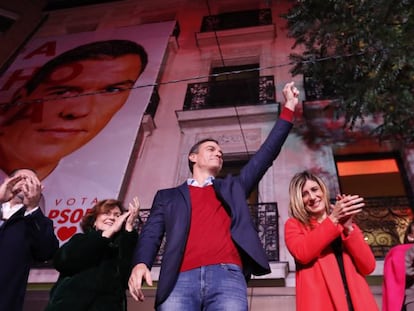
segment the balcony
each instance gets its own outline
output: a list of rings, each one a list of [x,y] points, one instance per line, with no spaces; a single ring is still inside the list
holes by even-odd
[[[276,103],[274,80],[274,76],[261,76],[257,79],[240,79],[209,82],[204,82],[188,84],[184,104],[183,110],[192,110],[212,108],[240,106],[270,104]]]
[[[258,204],[249,204],[251,214],[253,221],[256,226],[259,237],[266,252],[269,262],[275,262],[279,261],[279,227],[278,220],[279,216],[278,212],[277,203],[262,203]]]
[[[406,197],[378,197],[376,198],[365,198],[365,206],[362,212],[355,217],[355,221],[361,229],[376,258],[383,259],[391,247],[402,243],[403,241],[405,230],[412,217],[412,209],[413,201]],[[260,239],[267,255],[269,262],[279,262],[279,225],[278,221],[279,217],[278,210],[276,201],[271,203],[262,203],[249,205],[252,218],[257,230]],[[143,225],[149,217],[150,209],[142,209],[140,212],[141,221],[138,229],[141,230]],[[154,264],[155,266],[160,265],[162,259],[163,249],[163,244]]]
[[[249,205],[252,218],[255,225],[260,239],[266,252],[269,262],[275,262],[279,261],[279,232],[277,203],[267,203],[253,204]],[[140,232],[143,226],[150,214],[150,209],[140,209],[140,222],[138,228]],[[165,238],[159,252],[154,262],[154,266],[160,266],[162,260],[162,256],[164,249]]]
[[[273,40],[276,35],[276,30],[275,26],[272,22],[272,13],[270,9],[264,9],[260,10],[255,10],[232,12],[224,13],[217,15],[204,16],[200,31],[200,32],[196,34],[196,41],[198,46],[201,47],[217,44],[217,39],[221,44],[238,43],[255,40]]]
[[[376,258],[379,259],[383,259],[391,247],[403,243],[404,234],[408,224],[412,218],[413,199],[404,196],[398,197],[385,197],[365,198],[365,206],[362,212],[355,217],[355,220],[361,229]]]
[[[242,28],[258,26],[267,25],[272,25],[272,14],[271,9],[262,9],[260,10],[251,10],[241,11],[222,13],[223,14],[204,16],[203,18],[201,27],[200,32],[208,32],[224,30]]]

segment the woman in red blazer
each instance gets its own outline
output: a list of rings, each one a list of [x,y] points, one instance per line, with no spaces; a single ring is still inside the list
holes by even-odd
[[[413,310],[414,306],[413,298],[414,288],[414,269],[413,265],[414,259],[414,221],[411,221],[406,230],[404,238],[404,244],[397,245],[391,248],[387,254],[384,261],[384,265],[382,291],[382,311],[392,311]]]
[[[289,189],[290,197],[289,213],[291,217],[285,224],[285,242],[296,263],[296,311],[377,311],[378,307],[364,276],[373,272],[376,262],[372,252],[364,239],[362,232],[352,220],[354,215],[360,212],[364,204],[363,199],[357,195],[337,195],[335,205],[330,205],[328,189],[322,180],[313,174],[306,171],[295,175],[291,181]]]

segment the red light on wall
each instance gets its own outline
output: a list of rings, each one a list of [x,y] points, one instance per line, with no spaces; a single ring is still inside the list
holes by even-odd
[[[341,176],[364,175],[369,174],[394,173],[398,173],[399,171],[398,166],[395,159],[382,159],[380,160],[371,160],[357,161],[337,162],[338,174]]]

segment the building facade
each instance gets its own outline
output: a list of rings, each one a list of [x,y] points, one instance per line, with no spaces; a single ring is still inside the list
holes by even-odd
[[[326,179],[332,193],[357,191],[367,198],[371,209],[366,211],[360,221],[377,258],[377,267],[369,281],[379,305],[381,304],[381,284],[383,257],[391,246],[399,243],[413,207],[412,192],[414,181],[414,148],[397,142],[379,142],[369,136],[370,122],[350,133],[343,129],[341,121],[334,118],[328,101],[312,93],[312,84],[301,76],[292,77],[289,55],[292,51],[293,40],[287,37],[286,21],[279,15],[289,10],[289,1],[230,0],[226,1],[154,0],[125,0],[59,9],[44,9],[44,3],[39,3],[35,22],[31,21],[15,7],[2,5],[4,12],[15,12],[16,24],[5,31],[0,46],[10,46],[10,51],[0,55],[1,66],[6,67],[25,40],[86,32],[98,32],[138,25],[175,21],[157,78],[147,112],[140,121],[140,131],[119,197],[127,203],[138,194],[145,214],[151,206],[154,195],[158,189],[172,187],[183,182],[190,174],[187,163],[187,151],[199,138],[212,137],[219,141],[225,154],[225,172],[234,173],[261,145],[277,118],[283,101],[282,88],[286,82],[294,81],[301,91],[302,105],[295,115],[295,125],[276,161],[259,183],[249,202],[272,266],[272,274],[251,280],[249,291],[251,310],[273,310],[277,304],[279,310],[294,310],[294,263],[284,244],[283,226],[288,217],[288,184],[295,172],[310,169]],[[57,274],[49,269],[34,269],[30,276],[26,310],[40,310],[47,299],[48,290]],[[151,310],[153,290],[147,288],[149,299],[141,306],[130,300],[130,309]],[[355,170],[355,163],[362,163],[363,167],[373,167],[386,161],[384,170]],[[17,31],[22,40],[10,41],[7,31]],[[381,188],[371,184],[372,180],[381,179]],[[157,280],[157,267],[152,271]],[[352,169],[342,168],[351,165]]]

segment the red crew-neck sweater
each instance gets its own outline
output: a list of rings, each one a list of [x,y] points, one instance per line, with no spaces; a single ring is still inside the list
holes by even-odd
[[[215,194],[213,185],[202,187],[189,186],[191,203],[191,221],[189,234],[181,267],[181,272],[204,266],[222,263],[231,263],[236,264],[242,267],[240,256],[231,237],[230,231],[231,219]]]

